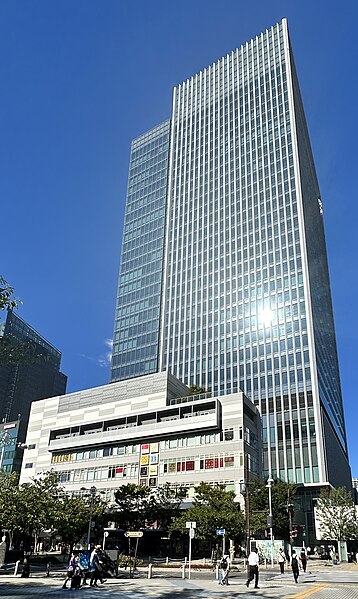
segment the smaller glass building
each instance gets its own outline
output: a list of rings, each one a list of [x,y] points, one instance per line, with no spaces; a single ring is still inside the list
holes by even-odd
[[[26,322],[13,312],[9,311],[2,332],[2,336],[7,337],[15,345],[20,344],[27,348],[26,353],[26,358],[15,364],[0,363],[0,422],[12,422],[19,419],[19,441],[23,443],[25,439],[31,403],[36,400],[66,393],[67,377],[60,370],[62,353],[36,331]]]
[[[19,471],[19,466],[21,465],[21,461],[17,447],[20,420],[12,422],[2,423],[0,425],[0,470],[2,470],[6,473],[10,473],[14,471]]]
[[[168,167],[170,121],[166,121],[133,141],[131,148],[123,241],[116,307],[111,374],[111,382],[145,374],[156,372],[158,363],[158,347],[162,277],[164,230]]]

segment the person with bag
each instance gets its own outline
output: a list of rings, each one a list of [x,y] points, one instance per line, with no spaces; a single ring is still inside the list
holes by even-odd
[[[293,578],[294,576],[295,583],[298,583],[299,571],[299,564],[297,555],[295,551],[293,551],[291,557],[290,564],[291,562],[291,567],[293,574]]]
[[[222,558],[220,563],[219,584],[224,585],[229,585],[228,579],[230,567],[230,559],[229,555],[225,554],[224,554]]]
[[[90,586],[98,587],[97,582],[99,579],[102,584],[104,581],[102,575],[102,565],[100,561],[101,546],[96,546],[92,552],[90,557],[89,568],[91,575]]]
[[[79,560],[79,552],[77,551],[73,551],[70,559],[68,565],[66,577],[62,587],[64,589],[68,588],[67,587],[67,582],[71,580],[73,577],[78,566]]]
[[[283,574],[284,574],[285,564],[286,560],[286,556],[283,548],[282,547],[279,551],[278,557],[278,561],[280,568],[280,573]]]

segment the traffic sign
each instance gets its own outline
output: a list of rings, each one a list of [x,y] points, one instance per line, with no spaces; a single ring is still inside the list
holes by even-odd
[[[196,527],[196,522],[194,521],[189,521],[191,522],[186,522],[186,528],[191,529],[195,529]]]
[[[125,532],[125,536],[131,538],[139,538],[143,536],[143,532],[141,531],[127,531],[129,532]]]
[[[223,528],[219,529],[217,529],[216,532],[217,535],[221,535],[224,536],[225,534],[225,529]]]

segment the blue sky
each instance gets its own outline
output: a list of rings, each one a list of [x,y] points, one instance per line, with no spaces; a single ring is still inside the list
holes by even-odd
[[[357,2],[289,1],[190,0],[173,1],[75,0],[2,0],[0,7],[0,123],[1,273],[15,288],[23,302],[19,314],[63,352],[62,370],[69,376],[68,391],[104,384],[109,380],[107,340],[112,337],[114,310],[130,144],[130,140],[170,116],[172,87],[281,19],[287,16],[322,195],[334,309],[352,472],[358,477],[357,393],[358,385],[358,302],[356,169],[357,107],[356,25],[358,14]]]

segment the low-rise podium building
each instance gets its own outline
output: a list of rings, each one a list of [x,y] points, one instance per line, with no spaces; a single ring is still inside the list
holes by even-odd
[[[227,489],[234,490],[239,502],[242,483],[249,478],[259,478],[261,473],[261,422],[258,410],[241,392],[217,397],[210,393],[191,395],[187,387],[166,371],[36,402],[32,405],[20,482],[27,482],[33,477],[52,468],[58,473],[60,482],[67,492],[78,494],[87,492],[93,485],[111,501],[118,486],[131,482],[155,487],[165,483],[188,486],[188,498],[193,497],[194,487],[202,481],[214,484],[223,483]]]

